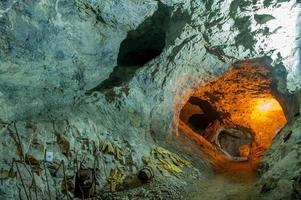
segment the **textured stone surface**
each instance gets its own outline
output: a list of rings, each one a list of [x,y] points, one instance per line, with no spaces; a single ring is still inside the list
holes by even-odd
[[[100,176],[100,186],[105,185],[110,169],[121,165],[136,168],[142,166],[141,155],[148,154],[155,142],[165,141],[173,129],[174,115],[195,87],[212,79],[224,72],[235,61],[246,58],[254,58],[267,55],[271,57],[273,64],[282,63],[289,73],[288,88],[293,91],[300,86],[300,69],[296,68],[300,58],[297,46],[299,42],[297,20],[301,5],[291,1],[242,1],[238,0],[224,1],[210,0],[204,1],[194,0],[190,1],[180,0],[69,0],[53,0],[21,1],[8,0],[0,2],[0,121],[23,120],[18,123],[25,153],[34,154],[37,160],[41,160],[45,149],[53,149],[56,159],[72,163],[64,154],[65,150],[58,146],[52,123],[62,124],[58,132],[68,140],[71,150],[80,151],[87,156],[87,165],[91,166],[93,152],[80,144],[84,137],[98,143],[103,137],[125,149],[126,155],[133,154],[133,164],[122,165],[112,156],[103,156],[104,162]],[[159,27],[158,20],[151,20],[153,15],[159,13],[164,26],[166,44],[160,55],[139,68],[116,68],[120,45],[129,34],[142,26],[151,27],[153,22]],[[1,130],[1,167],[9,169],[11,158],[19,158],[14,141],[5,130]],[[9,179],[1,188],[0,193],[6,199],[18,199],[18,189],[22,187],[19,179]],[[114,70],[118,72],[118,77],[125,77],[118,85],[110,79],[111,86],[101,90],[96,89],[88,96],[83,95],[108,79]],[[50,169],[46,168],[38,178],[43,196],[47,193],[45,170],[50,178]],[[61,175],[58,179],[51,177],[50,182],[53,191],[59,191],[63,179]],[[24,128],[28,122],[32,122],[37,128],[36,132],[30,133]],[[33,150],[29,144],[35,139],[41,143]],[[182,186],[186,184],[185,180],[172,177],[175,182]],[[58,197],[62,197],[62,193],[58,192]],[[4,194],[5,190],[11,193]]]
[[[54,1],[11,1],[0,2],[0,14],[1,30],[0,44],[1,50],[0,58],[1,118],[7,119],[22,118],[26,115],[40,112],[70,104],[74,101],[74,97],[85,92],[107,78],[115,67],[120,43],[126,36],[126,32],[135,28],[156,10],[157,6],[155,1],[64,1],[60,0]]]
[[[300,137],[301,119],[297,118],[295,121],[282,130],[274,141],[272,147],[268,150],[266,155],[262,161],[259,171],[262,176],[257,186],[258,189],[265,198],[263,199],[296,199],[300,198],[301,191],[300,188],[300,180],[301,174],[300,168],[301,164],[300,162],[301,158],[300,145],[301,139]]]
[[[53,1],[33,1],[25,2],[8,0],[1,2],[0,7],[1,36],[0,41],[1,49],[0,53],[1,107],[0,118],[10,120],[17,118],[25,118],[29,115],[52,110],[74,103],[74,98],[79,95],[96,86],[108,77],[117,63],[119,46],[129,31],[134,30],[158,9],[158,2],[150,0],[138,1],[131,0],[115,1],[65,1],[61,0]],[[283,63],[289,72],[289,78],[288,87],[293,90],[299,87],[299,80],[300,72],[296,64],[298,60],[298,29],[292,24],[296,23],[300,6],[292,1],[268,1],[253,3],[246,1],[190,1],[169,1],[159,3],[169,7],[172,11],[170,23],[166,25],[167,45],[161,57],[145,68],[139,77],[152,82],[151,84],[138,82],[143,87],[148,87],[150,94],[154,86],[162,85],[168,86],[168,81],[180,83],[184,80],[185,74],[189,74],[190,87],[211,76],[206,71],[218,74],[234,60],[268,55],[272,57],[274,63]],[[282,13],[287,13],[284,18]],[[286,22],[292,19],[292,23]]]

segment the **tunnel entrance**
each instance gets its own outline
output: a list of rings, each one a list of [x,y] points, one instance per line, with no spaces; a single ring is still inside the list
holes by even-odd
[[[267,148],[269,148],[278,131],[285,125],[287,121],[283,109],[273,94],[275,94],[271,72],[271,68],[254,61],[239,62],[233,66],[225,73],[210,83],[199,86],[182,107],[179,114],[179,119],[178,128],[179,132],[187,135],[197,141],[202,154],[216,169],[227,170],[253,170],[257,168],[261,157]]]
[[[189,123],[190,127],[191,127],[197,132],[201,134],[209,125],[213,122],[211,118],[210,120],[210,117],[205,114],[196,114],[192,115],[189,119]]]
[[[180,118],[184,121],[196,132],[201,135],[203,135],[204,131],[213,123],[220,118],[220,113],[217,112],[211,105],[208,101],[201,99],[197,97],[190,97],[190,98],[184,109],[180,116]]]

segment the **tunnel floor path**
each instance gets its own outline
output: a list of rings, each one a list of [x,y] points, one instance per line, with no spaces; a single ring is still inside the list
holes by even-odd
[[[204,181],[204,180],[197,181],[191,185],[190,190],[188,194],[188,198],[186,199],[193,200],[251,200],[260,199],[256,195],[256,191],[254,191],[254,186],[256,182],[257,178],[255,173],[236,174],[230,173],[219,173],[213,175]]]

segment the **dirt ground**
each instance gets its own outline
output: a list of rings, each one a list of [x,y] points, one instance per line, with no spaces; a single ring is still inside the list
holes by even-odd
[[[204,180],[197,181],[190,186],[190,190],[186,199],[189,200],[230,200],[254,200],[259,198],[256,195],[256,191],[254,191],[254,185],[257,179],[256,174],[254,173],[236,174],[218,173],[212,175]]]

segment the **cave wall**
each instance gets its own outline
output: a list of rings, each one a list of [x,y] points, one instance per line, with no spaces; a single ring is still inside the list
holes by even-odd
[[[300,168],[301,164],[300,161],[301,157],[300,146],[300,127],[301,121],[300,116],[295,116],[293,121],[286,126],[278,135],[274,140],[272,146],[266,153],[264,157],[258,170],[261,177],[259,182],[257,186],[258,191],[260,191],[261,195],[265,197],[264,199],[296,199],[300,198]]]
[[[300,5],[293,1],[244,1],[236,0],[226,1],[208,0],[203,2],[196,0],[189,1],[181,0],[106,0],[102,1],[62,0],[15,1],[14,0],[0,1],[0,119],[3,124],[16,121],[26,154],[35,154],[37,160],[43,159],[44,150],[54,148],[57,161],[67,159],[58,146],[51,147],[50,143],[56,139],[52,123],[56,126],[60,126],[59,131],[70,144],[70,148],[89,155],[87,166],[91,166],[92,150],[76,143],[81,138],[91,134],[90,142],[98,143],[104,139],[116,143],[122,148],[127,149],[125,154],[134,158],[129,165],[108,156],[105,161],[108,168],[117,166],[132,167],[134,172],[142,165],[141,156],[148,154],[156,142],[165,142],[167,137],[174,131],[174,126],[177,122],[179,110],[197,86],[210,80],[224,72],[236,61],[266,56],[270,57],[273,65],[280,63],[284,65],[288,72],[287,88],[295,92],[300,86],[300,75],[296,66],[298,59],[297,36],[298,32],[292,27],[300,11]],[[118,57],[120,45],[131,33],[153,16],[159,8],[159,4],[168,10],[164,31],[166,35],[164,48],[159,55],[134,71],[130,78],[115,87],[106,89],[105,91],[91,90],[108,79],[118,64]],[[7,127],[3,127],[1,136],[1,167],[9,168],[12,157],[19,158],[17,150],[9,151],[14,143],[8,132]],[[14,198],[17,193],[2,193],[7,186],[12,191],[16,190],[15,181],[1,187],[1,195],[7,198]],[[37,137],[44,141],[40,150],[31,149],[30,145]],[[31,123],[37,128],[29,135],[26,123]],[[108,177],[109,170],[99,172],[101,176]],[[41,182],[41,188],[45,191],[47,186]],[[287,19],[283,20],[282,13],[286,13]],[[287,20],[295,20],[291,24],[287,24]],[[126,70],[120,74],[128,75]],[[52,184],[57,179],[52,177]],[[88,90],[90,95],[84,95]],[[41,179],[46,178],[42,174]]]
[[[152,16],[159,7],[158,2],[150,0],[140,1],[129,0],[117,1],[65,1],[61,0],[53,1],[36,1],[23,3],[10,0],[1,2],[1,102],[1,119],[10,120],[57,110],[58,108],[72,105],[79,96],[108,78],[116,65],[120,45],[130,32],[138,28],[144,21]],[[197,85],[206,77],[211,78],[225,70],[233,60],[263,56],[271,56],[273,63],[283,63],[289,74],[288,86],[291,91],[299,87],[300,74],[296,65],[299,59],[296,39],[298,34],[297,27],[293,24],[298,22],[299,4],[293,1],[267,1],[261,2],[237,1],[207,1],[203,2],[193,1],[165,1],[159,3],[170,7],[170,19],[165,28],[166,32],[166,45],[161,57],[143,70],[144,79],[151,80],[152,84],[139,83],[143,87],[151,88],[164,86],[168,87],[169,80],[178,83],[175,88],[179,88],[186,74],[196,76],[188,78]],[[293,23],[286,23],[286,19],[292,19]],[[278,43],[280,37],[284,42]],[[288,13],[283,17],[282,12]],[[194,84],[187,83],[190,87]]]
[[[9,120],[20,119],[32,114],[42,113],[72,104],[77,96],[82,94],[87,90],[95,86],[107,78],[116,65],[120,44],[126,36],[128,31],[136,29],[145,19],[153,14],[157,8],[156,2],[147,0],[139,3],[135,1],[70,1],[66,0],[48,1],[33,1],[23,2],[10,0],[0,2],[1,33],[0,44],[1,50],[0,55],[1,69],[1,118]]]

